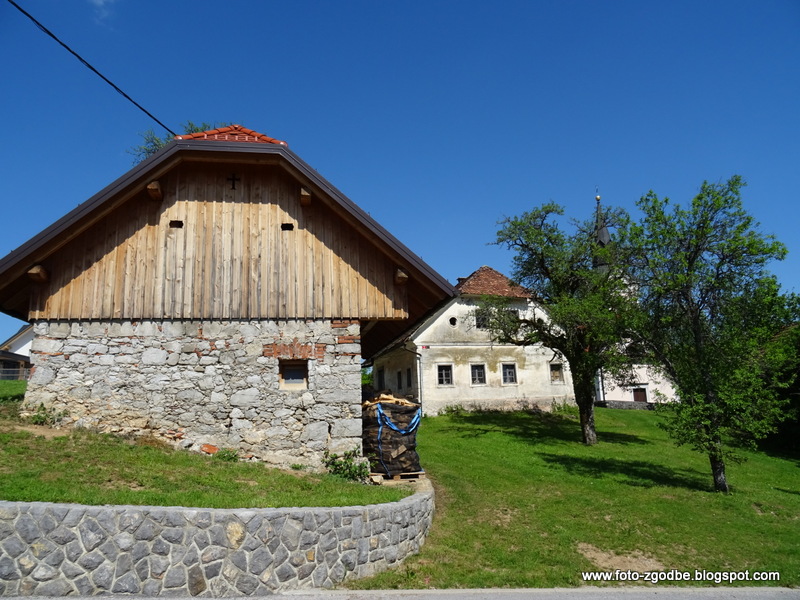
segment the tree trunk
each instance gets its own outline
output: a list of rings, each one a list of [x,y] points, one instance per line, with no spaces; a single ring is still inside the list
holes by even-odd
[[[722,448],[723,448],[722,440],[719,434],[721,416],[720,418],[718,411],[714,411],[711,416],[710,421],[705,427],[705,431],[710,441],[708,458],[709,458],[715,491],[728,494],[730,490],[726,478],[726,471]],[[709,408],[716,408],[717,404],[717,398],[714,393],[709,391],[705,396],[705,402]],[[714,390],[713,385],[708,374],[711,369],[706,370],[707,390]]]
[[[594,375],[582,376],[575,373],[573,376],[574,387],[576,398],[576,402],[578,406],[583,443],[587,445],[593,445],[597,443],[597,436],[595,427],[594,410]]]
[[[594,445],[597,441],[597,436],[595,427],[594,412],[594,407],[592,402],[587,406],[579,406],[579,411],[581,427],[583,439],[583,443],[587,445]]]
[[[709,457],[714,484],[714,489],[718,492],[729,493],[730,491],[726,478],[725,463],[723,459],[718,455],[712,452]]]

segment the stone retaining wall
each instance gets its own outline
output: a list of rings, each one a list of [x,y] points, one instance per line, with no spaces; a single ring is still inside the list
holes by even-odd
[[[655,410],[655,403],[647,402],[623,401],[601,401],[595,402],[595,406],[606,408],[634,410]]]
[[[0,596],[50,596],[114,594],[215,597],[265,595],[277,590],[332,586],[347,579],[364,577],[388,569],[419,550],[430,528],[434,507],[433,489],[426,480],[420,480],[415,494],[398,502],[358,507],[262,509],[204,509],[115,506],[94,507],[70,504],[0,502]]]
[[[34,366],[23,407],[29,414],[41,408],[63,418],[63,426],[85,427],[108,433],[156,435],[186,449],[227,448],[240,450],[240,455],[284,467],[296,464],[319,466],[325,449],[338,454],[361,445],[360,327],[358,321],[342,320],[176,321],[145,320],[97,322],[45,321],[35,323],[31,359]],[[305,381],[286,383],[281,366],[289,363],[307,370]]]

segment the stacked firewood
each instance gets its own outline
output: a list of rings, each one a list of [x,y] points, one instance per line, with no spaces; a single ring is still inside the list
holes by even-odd
[[[363,403],[362,418],[364,455],[368,458],[373,472],[392,477],[406,473],[419,473],[421,469],[416,448],[416,432],[420,417],[420,405],[401,398],[383,394]]]

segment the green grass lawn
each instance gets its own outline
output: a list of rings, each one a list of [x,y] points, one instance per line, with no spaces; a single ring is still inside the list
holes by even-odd
[[[414,492],[405,488],[362,485],[329,475],[284,471],[268,468],[259,463],[227,462],[187,451],[177,451],[146,438],[137,440],[77,431],[52,438],[17,429],[23,424],[17,416],[19,402],[0,400],[0,500],[64,502],[96,505],[119,504],[223,508],[337,506],[360,505],[396,501]],[[6,386],[0,384],[0,395]]]
[[[581,571],[639,568],[643,570],[778,571],[782,579],[769,585],[800,586],[800,461],[747,452],[748,462],[729,466],[728,476],[734,492],[727,496],[712,492],[709,465],[704,457],[685,448],[676,448],[656,425],[658,417],[652,412],[599,409],[596,416],[600,442],[594,447],[582,446],[577,418],[568,414],[486,413],[425,418],[418,433],[421,462],[435,484],[437,510],[433,530],[421,552],[397,569],[348,586],[367,589],[413,588],[554,587],[582,585]]]
[[[21,400],[24,395],[27,381],[11,380],[0,380],[0,402],[9,401]]]
[[[658,416],[646,411],[597,410],[599,444],[593,447],[582,446],[577,418],[572,414],[480,413],[423,418],[418,440],[422,463],[437,490],[435,524],[420,554],[405,561],[399,568],[348,586],[369,589],[412,588],[558,587],[582,585],[581,571],[625,569],[693,571],[778,571],[782,579],[769,585],[800,586],[800,460],[751,452],[743,465],[729,464],[728,477],[734,492],[727,496],[712,492],[707,459],[685,448],[676,448],[657,425]],[[13,428],[17,402],[0,401],[0,499],[74,502],[92,504],[138,504],[231,507],[352,505],[397,500],[408,491],[353,484],[328,476],[281,472],[250,463],[230,463],[187,452],[178,452],[114,437],[80,432],[48,440]]]

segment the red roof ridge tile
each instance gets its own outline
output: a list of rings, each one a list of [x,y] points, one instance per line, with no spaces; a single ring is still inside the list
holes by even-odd
[[[237,124],[200,132],[182,134],[174,136],[176,140],[190,140],[197,139],[227,141],[235,141],[257,143],[268,143],[282,145],[288,147],[287,142],[283,141],[255,131]]]

